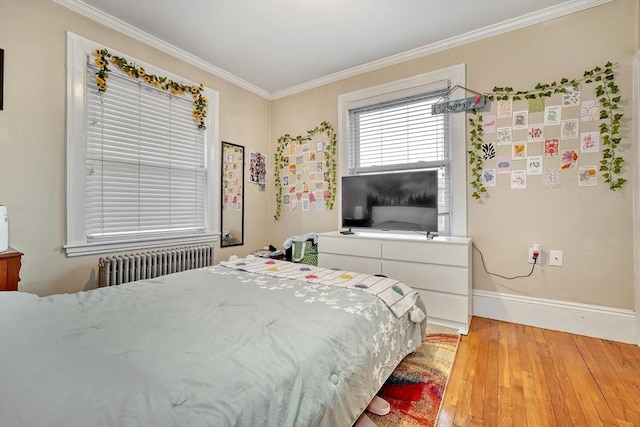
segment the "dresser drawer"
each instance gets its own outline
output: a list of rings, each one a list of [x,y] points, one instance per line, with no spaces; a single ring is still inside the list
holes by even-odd
[[[467,324],[470,316],[469,301],[467,296],[447,294],[422,290],[417,290],[425,304],[427,312],[427,322],[430,318],[434,318]]]
[[[360,238],[349,236],[329,236],[319,235],[318,248],[318,253],[326,253],[350,255],[361,257],[377,258],[380,259],[382,252],[382,244],[381,240]]]
[[[400,281],[416,289],[421,289],[455,294],[468,295],[470,284],[469,270],[462,267],[446,265],[423,264],[417,263],[384,259],[383,263],[382,274]]]
[[[374,275],[381,274],[382,261],[378,258],[358,257],[320,252],[318,255],[318,266],[326,268],[331,268]]]
[[[395,241],[391,240],[384,242],[382,249],[382,255],[384,259],[388,259],[410,261],[422,263],[450,265],[465,267],[469,267],[469,245],[445,244],[436,241],[418,242]]]

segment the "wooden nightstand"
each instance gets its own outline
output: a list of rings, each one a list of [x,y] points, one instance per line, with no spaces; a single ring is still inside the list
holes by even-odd
[[[18,283],[20,279],[19,274],[21,266],[21,261],[22,253],[10,247],[6,252],[0,252],[0,291],[18,291]]]

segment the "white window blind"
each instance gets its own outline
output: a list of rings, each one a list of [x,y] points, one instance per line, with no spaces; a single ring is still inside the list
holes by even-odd
[[[449,121],[447,114],[431,115],[431,106],[444,97],[448,90],[444,89],[360,107],[349,110],[349,175],[385,172],[389,173],[413,170],[438,169],[438,200],[439,222],[439,233],[449,235],[450,192],[450,169],[449,154],[450,150]]]
[[[108,77],[108,90],[100,95],[93,80],[97,69],[89,61],[86,73],[86,121],[86,232],[88,241],[111,240],[128,240],[140,238],[168,237],[187,234],[204,233],[206,229],[206,149],[205,132],[198,129],[192,115],[193,103],[192,98],[173,95],[113,70]]]

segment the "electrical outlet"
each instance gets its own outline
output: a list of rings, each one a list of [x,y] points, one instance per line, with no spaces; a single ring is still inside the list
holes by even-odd
[[[534,247],[530,247],[528,250],[528,262],[533,265],[534,261],[533,254],[534,252],[538,252],[538,257],[536,263],[536,264],[541,265],[542,263],[542,253],[541,249],[534,249]]]
[[[550,266],[562,266],[563,264],[563,251],[561,250],[550,250],[549,255],[550,258],[549,263]]]

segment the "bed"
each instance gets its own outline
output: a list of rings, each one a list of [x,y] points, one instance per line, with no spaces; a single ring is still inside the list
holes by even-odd
[[[351,426],[403,357],[419,346],[425,335],[424,304],[412,289],[391,279],[247,256],[213,266],[92,291],[43,297],[21,292],[0,292],[0,426],[99,426]]]

